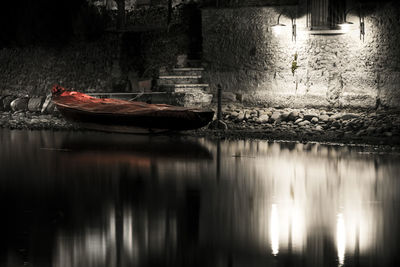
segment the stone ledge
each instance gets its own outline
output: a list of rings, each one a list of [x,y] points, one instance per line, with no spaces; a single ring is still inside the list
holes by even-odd
[[[168,76],[159,76],[159,79],[199,79],[203,76],[199,75],[185,75],[179,76],[172,75]]]
[[[204,68],[200,67],[198,68],[193,68],[187,67],[189,68],[173,68],[173,71],[204,71]]]

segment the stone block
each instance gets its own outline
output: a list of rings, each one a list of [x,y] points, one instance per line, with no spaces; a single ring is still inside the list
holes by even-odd
[[[44,97],[37,97],[33,98],[30,98],[28,104],[28,110],[31,112],[40,112],[45,99]]]
[[[42,106],[41,113],[52,113],[54,110],[55,106],[53,102],[52,101],[52,96],[50,93],[46,98]]]
[[[47,113],[51,114],[59,111],[57,110],[55,105],[53,101],[51,101],[47,107],[45,111]]]
[[[172,96],[176,98],[177,104],[178,105],[188,107],[205,107],[210,105],[212,100],[213,96],[212,94],[208,94],[201,92],[193,92],[189,93],[172,93]]]
[[[181,68],[186,66],[187,64],[187,56],[186,54],[182,54],[177,56],[177,61],[176,66]]]
[[[28,110],[28,104],[29,98],[25,98],[25,97],[23,98],[18,98],[14,100],[10,103],[11,110],[14,111],[24,111]]]

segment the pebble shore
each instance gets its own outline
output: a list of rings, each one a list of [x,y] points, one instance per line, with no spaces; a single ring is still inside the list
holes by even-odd
[[[25,129],[28,130],[42,130],[46,129],[63,130],[70,130],[79,129],[72,124],[68,122],[59,114],[45,114],[29,112],[24,112],[20,111],[18,112],[4,112],[0,113],[0,128],[18,129],[21,130]]]
[[[400,112],[391,110],[347,111],[334,109],[330,110],[316,109],[288,109],[247,107],[237,104],[229,104],[222,107],[223,130],[217,130],[208,127],[195,131],[189,131],[184,134],[223,138],[251,138],[275,140],[310,141],[352,143],[367,143],[393,145],[400,145]],[[61,116],[49,99],[45,97],[27,98],[19,98],[13,99],[9,97],[1,97],[0,108],[0,127],[12,129],[25,129],[36,130],[43,129],[66,130],[77,130],[80,129],[68,122]]]
[[[349,111],[332,109],[333,110],[315,109],[293,109],[287,108],[283,109],[271,108],[252,108],[230,104],[223,107],[222,112],[222,118],[226,125],[227,130],[224,136],[234,138],[238,138],[242,135],[248,138],[301,141],[315,141],[328,142],[377,144],[396,145],[400,145],[400,112],[392,110],[357,110],[353,110]],[[209,135],[206,131],[203,135]]]

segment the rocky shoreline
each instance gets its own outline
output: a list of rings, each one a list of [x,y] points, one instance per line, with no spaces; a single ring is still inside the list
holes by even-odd
[[[0,127],[5,128],[14,129],[41,130],[45,129],[68,130],[76,129],[76,127],[64,119],[57,110],[51,100],[51,95],[44,97],[32,97],[24,96],[20,97],[9,95],[4,96],[0,96]]]
[[[400,112],[392,110],[348,110],[298,109],[290,109],[248,107],[238,104],[229,104],[223,106],[222,112],[225,129],[214,129],[210,126],[196,131],[188,131],[182,134],[220,138],[242,139],[246,138],[274,140],[308,141],[390,145],[400,146]],[[39,130],[47,129],[60,130],[79,130],[78,127],[64,120],[52,103],[50,97],[20,97],[2,96],[0,100],[0,128]]]
[[[400,112],[393,110],[339,110],[333,109],[329,110],[317,109],[293,109],[287,108],[283,109],[273,108],[252,108],[231,104],[223,107],[223,118],[229,130],[223,135],[232,138],[239,137],[244,134],[247,138],[266,139],[279,139],[297,141],[309,141],[370,144],[400,145]],[[202,135],[208,135],[206,131]]]

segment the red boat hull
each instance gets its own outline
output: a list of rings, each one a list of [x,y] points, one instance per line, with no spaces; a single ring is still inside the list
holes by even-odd
[[[53,89],[53,101],[62,115],[68,120],[77,124],[84,128],[96,130],[130,133],[150,133],[154,132],[190,130],[200,128],[206,126],[212,119],[215,113],[211,110],[205,110],[193,108],[179,107],[161,104],[151,104],[114,99],[101,99],[92,97],[78,92],[68,91],[56,85]]]

